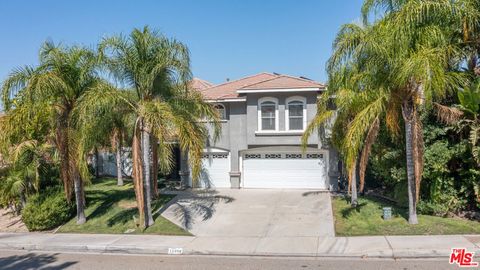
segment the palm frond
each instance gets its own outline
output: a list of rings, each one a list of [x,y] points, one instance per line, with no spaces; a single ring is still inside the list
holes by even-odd
[[[443,105],[436,102],[433,103],[433,104],[437,114],[437,118],[441,121],[446,124],[454,124],[458,122],[462,117],[464,114],[462,111],[457,108]]]

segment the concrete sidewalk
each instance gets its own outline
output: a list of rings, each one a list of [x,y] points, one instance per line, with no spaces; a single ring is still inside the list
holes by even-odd
[[[219,255],[262,256],[349,257],[405,258],[445,257],[449,255],[452,248],[465,248],[469,251],[480,253],[480,235],[424,236],[386,236],[350,237],[211,237],[169,236],[145,235],[65,234],[30,233],[0,233],[0,249],[7,249],[39,251],[74,252],[113,253],[146,254],[169,254],[169,250],[180,248],[179,253],[187,255]]]

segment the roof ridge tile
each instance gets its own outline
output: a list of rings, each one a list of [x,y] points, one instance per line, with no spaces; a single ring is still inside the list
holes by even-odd
[[[275,75],[271,73],[267,72],[262,72],[252,75],[240,78],[235,80],[229,81],[215,85],[214,85],[211,87],[205,89],[205,90],[214,88],[222,86],[233,83],[246,79],[247,79],[264,74],[270,75],[278,77],[278,75]]]

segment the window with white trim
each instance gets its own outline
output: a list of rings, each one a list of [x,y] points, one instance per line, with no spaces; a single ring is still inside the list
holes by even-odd
[[[274,98],[263,98],[259,100],[258,119],[259,125],[257,130],[268,131],[274,131],[278,130],[278,100]]]
[[[287,124],[285,125],[287,130],[304,130],[306,126],[306,99],[303,97],[289,97],[286,102],[287,106],[286,107],[286,115],[285,119]]]
[[[223,104],[215,104],[214,106],[215,108],[218,112],[221,120],[226,120],[226,112],[225,108]]]

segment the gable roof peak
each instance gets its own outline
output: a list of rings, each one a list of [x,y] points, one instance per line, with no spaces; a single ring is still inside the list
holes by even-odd
[[[192,89],[200,91],[202,91],[215,85],[205,80],[195,77],[190,81],[189,85]]]

